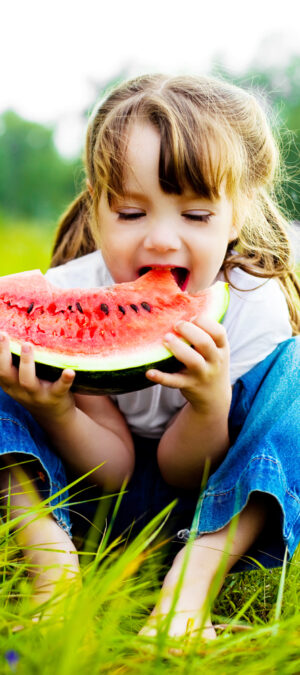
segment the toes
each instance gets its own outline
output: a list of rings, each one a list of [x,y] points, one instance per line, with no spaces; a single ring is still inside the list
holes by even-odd
[[[185,638],[187,642],[193,641],[196,639],[207,641],[216,639],[217,635],[214,627],[209,619],[203,627],[199,615],[186,617],[186,613],[175,613],[168,629],[168,637],[177,639],[181,638]],[[139,632],[140,635],[152,638],[156,637],[159,632],[164,629],[168,617],[160,615],[156,617],[152,616]]]
[[[177,637],[175,638],[183,637],[189,640],[199,639],[204,640],[211,640],[217,637],[215,629],[209,620],[208,620],[203,627],[201,617],[198,615],[193,616],[186,619],[186,616],[176,614],[171,623],[168,633],[170,637]]]

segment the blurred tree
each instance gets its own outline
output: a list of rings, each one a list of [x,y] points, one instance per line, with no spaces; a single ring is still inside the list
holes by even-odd
[[[55,130],[33,122],[25,120],[13,111],[7,111],[0,116],[0,214],[9,219],[18,217],[36,220],[56,221],[73,198],[82,188],[83,172],[82,163],[80,158],[69,160],[61,156],[55,147],[54,138]],[[127,68],[124,68],[112,78],[91,82],[94,92],[93,102],[89,108],[82,111],[81,115],[86,119],[91,111],[95,101],[108,94],[111,88],[127,78]]]
[[[213,73],[220,76],[229,81],[252,91],[259,96],[268,109],[273,129],[278,140],[284,165],[279,199],[284,210],[294,219],[300,221],[300,56],[295,54],[284,62],[265,66],[261,57],[245,72],[237,75],[227,70],[220,64],[216,63],[213,69]]]
[[[37,220],[56,220],[59,214],[73,198],[78,187],[76,183],[80,178],[80,164],[78,160],[69,161],[61,157],[55,147],[53,140],[53,130],[42,125],[24,120],[12,111],[7,111],[0,116],[0,210],[12,217],[25,217]]]

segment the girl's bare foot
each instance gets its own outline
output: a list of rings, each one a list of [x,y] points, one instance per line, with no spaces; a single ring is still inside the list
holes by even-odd
[[[186,554],[186,548],[181,549],[175,558],[171,568],[165,577],[158,601],[146,624],[139,634],[152,637],[160,630],[167,630],[169,636],[176,637],[200,635],[204,639],[210,640],[215,638],[216,634],[211,622],[209,610],[205,605],[213,575],[213,565],[209,564],[205,552],[200,544],[201,540],[196,540],[192,546],[189,556],[187,567],[180,590],[177,602],[174,607],[174,596]],[[172,609],[172,615],[167,617]]]
[[[210,607],[222,585],[226,574],[237,560],[248,550],[261,531],[265,523],[268,510],[265,502],[259,493],[254,493],[239,517],[235,531],[230,528],[230,524],[217,532],[206,534],[193,542],[190,546],[187,564],[176,602],[175,601],[178,583],[186,557],[187,546],[176,555],[172,566],[165,578],[158,601],[145,625],[140,632],[142,636],[154,637],[158,631],[166,631],[170,637],[176,637],[201,638],[207,640],[216,639],[216,633],[210,618]]]

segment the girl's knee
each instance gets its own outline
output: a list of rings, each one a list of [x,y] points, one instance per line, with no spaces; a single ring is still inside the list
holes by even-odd
[[[35,484],[34,473],[33,467],[39,462],[34,460],[30,463],[27,456],[22,462],[23,457],[6,454],[1,457],[2,468],[0,466],[0,488],[2,507],[2,516],[6,511],[6,519],[12,520],[20,516],[25,516],[28,510],[32,511],[39,508],[42,501],[42,497]],[[21,526],[23,521],[16,523],[16,527]],[[27,467],[31,465],[30,469]]]

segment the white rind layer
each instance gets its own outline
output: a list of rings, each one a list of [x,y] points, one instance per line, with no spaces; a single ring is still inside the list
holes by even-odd
[[[161,344],[154,345],[142,346],[138,349],[135,346],[134,351],[126,352],[122,350],[121,359],[119,353],[113,356],[104,357],[96,354],[94,355],[79,354],[73,355],[63,354],[33,345],[34,353],[34,358],[36,362],[64,369],[69,368],[76,370],[91,372],[95,371],[110,371],[133,368],[149,363],[166,359],[172,356],[171,352]],[[11,339],[10,344],[10,349],[13,354],[20,355],[21,351],[21,343]]]
[[[209,316],[220,322],[224,316],[228,308],[230,297],[228,286],[228,284],[220,281],[217,281],[211,288],[211,299],[209,308],[208,313]]]

